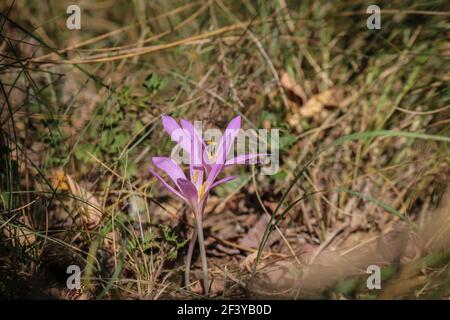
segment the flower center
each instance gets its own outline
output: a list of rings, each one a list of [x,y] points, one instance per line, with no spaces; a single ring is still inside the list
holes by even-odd
[[[194,170],[193,179],[195,184],[196,182],[197,184],[199,172],[197,171],[199,170]]]
[[[207,152],[208,160],[210,161],[214,161],[216,155],[214,154],[212,154],[212,150],[208,150]],[[213,146],[217,145],[217,142],[212,140],[208,140],[210,141],[206,141],[207,145],[210,146],[208,145],[213,145]]]

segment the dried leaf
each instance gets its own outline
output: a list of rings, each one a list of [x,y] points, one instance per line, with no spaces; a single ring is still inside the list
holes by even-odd
[[[4,236],[8,239],[12,239],[14,241],[18,241],[19,246],[32,246],[36,241],[36,237],[34,233],[26,228],[12,227],[6,225],[2,228],[2,232]]]
[[[223,244],[218,243],[216,246],[217,250],[218,250],[224,253],[229,256],[236,255],[240,254],[240,250],[236,249],[237,248],[232,248],[221,245]]]
[[[256,259],[257,255],[257,252],[255,251],[246,257],[243,261],[241,266],[247,270],[247,271],[251,273],[253,268],[252,269],[253,264]]]
[[[305,105],[300,108],[300,115],[306,118],[312,117],[321,112],[325,106],[339,106],[342,100],[343,96],[342,90],[335,88],[324,91],[314,96],[309,99]]]
[[[270,218],[267,214],[263,215],[260,218],[248,232],[240,241],[239,244],[246,247],[257,249],[259,246],[261,240]],[[266,243],[266,247],[271,245],[278,240],[280,236],[278,232],[273,232]]]
[[[57,190],[66,191],[70,190],[69,189],[69,185],[68,187],[66,176],[63,170],[61,169],[57,169],[53,177],[52,178],[52,187]]]
[[[287,72],[283,71],[282,70],[280,80],[281,84],[285,89],[290,91],[295,95],[304,101],[306,101],[306,96],[304,91],[302,87],[297,83],[295,81]]]
[[[100,221],[102,215],[101,208],[99,201],[88,191],[75,182],[69,175],[65,175],[70,188],[71,193],[78,198],[75,202],[77,205],[80,211],[83,223],[90,229],[94,228]]]

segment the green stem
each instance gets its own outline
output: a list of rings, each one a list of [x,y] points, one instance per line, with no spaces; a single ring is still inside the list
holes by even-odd
[[[198,238],[200,250],[200,253],[202,265],[204,280],[205,295],[209,295],[209,290],[208,271],[206,253],[204,242],[203,228],[202,225],[202,215],[198,214],[196,214],[197,226]]]
[[[195,246],[197,235],[197,228],[195,228],[191,238],[190,242],[186,259],[185,274],[185,285],[186,287],[190,285],[190,268],[192,260],[193,252]]]

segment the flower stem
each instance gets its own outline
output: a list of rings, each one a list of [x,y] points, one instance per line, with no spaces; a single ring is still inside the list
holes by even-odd
[[[204,280],[204,285],[205,295],[209,295],[209,290],[208,271],[206,253],[204,241],[204,239],[202,221],[202,215],[198,214],[196,214],[197,226],[198,238],[200,250],[200,253],[202,265]]]
[[[185,285],[186,287],[189,286],[190,282],[189,275],[190,277],[190,267],[191,265],[193,252],[197,238],[197,228],[195,228],[190,241],[187,255],[185,264]]]

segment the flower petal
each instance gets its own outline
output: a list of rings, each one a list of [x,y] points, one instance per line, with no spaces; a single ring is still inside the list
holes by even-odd
[[[215,159],[215,164],[225,164],[229,153],[239,132],[241,125],[241,117],[237,116],[231,120],[222,136],[217,152]]]
[[[217,150],[217,154],[215,159],[215,163],[211,165],[206,182],[206,190],[210,189],[215,180],[225,166],[227,156],[230,150],[234,143],[234,141],[238,134],[240,129],[241,124],[241,120],[240,115],[231,120],[222,136],[221,141]]]
[[[197,168],[202,167],[203,163],[203,157],[202,156],[204,148],[206,147],[201,135],[198,131],[193,125],[192,123],[184,119],[180,120],[181,127],[189,133],[190,137],[190,144],[191,150],[189,151],[191,156],[190,159],[191,165]]]
[[[163,115],[162,118],[162,122],[163,126],[167,133],[171,136],[174,131],[178,129],[180,129],[180,127],[176,121],[176,120],[169,116]]]
[[[197,189],[194,184],[190,181],[186,179],[178,179],[177,184],[178,184],[183,195],[194,211],[194,212],[198,213],[199,212],[198,199],[198,193]]]
[[[212,184],[208,191],[219,185],[230,181],[235,179],[236,178],[238,177],[236,176],[228,176],[230,177],[226,177],[217,181]]]
[[[180,145],[183,149],[189,153],[190,153],[191,145],[191,141],[190,136],[188,131],[181,128],[179,124],[176,121],[176,120],[169,116],[162,116],[162,122],[163,126],[166,131],[171,137],[172,141],[173,141]]]
[[[149,168],[150,173],[162,183],[164,187],[166,187],[169,191],[173,193],[182,199],[186,201],[186,199],[177,191],[171,186],[155,171],[151,168]]]
[[[241,117],[239,116],[237,116],[231,120],[227,127],[227,130],[240,130],[241,126]]]
[[[169,176],[174,182],[176,185],[178,179],[186,179],[186,177],[183,171],[179,166],[173,159],[166,157],[152,157],[152,160],[155,166],[162,170],[169,175]]]
[[[205,144],[202,139],[201,135],[191,122],[185,119],[181,119],[180,122],[182,128],[188,131],[191,136],[192,139],[197,139],[199,143],[205,146]]]
[[[191,167],[190,169],[191,173],[191,181],[196,187],[198,191],[200,190],[204,180],[204,168],[197,169],[192,166]]]
[[[220,164],[213,164],[211,167],[211,169],[208,175],[205,183],[206,185],[206,190],[209,190],[217,177],[223,169],[224,165]]]

